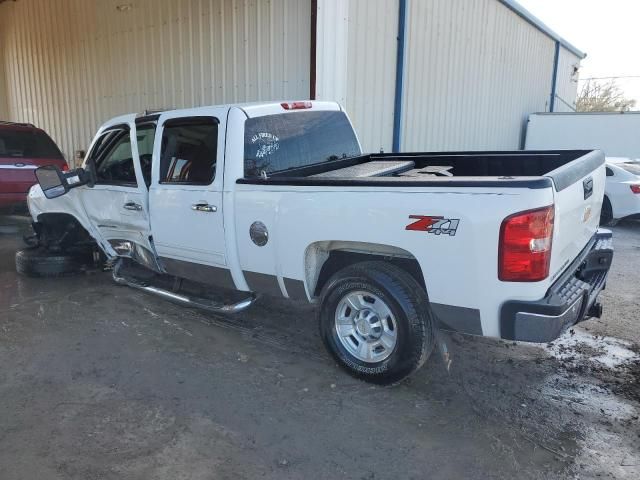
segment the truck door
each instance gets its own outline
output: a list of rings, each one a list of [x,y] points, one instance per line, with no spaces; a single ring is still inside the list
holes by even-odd
[[[160,116],[158,134],[155,142],[149,203],[154,244],[162,265],[168,273],[205,283],[233,287],[233,282],[226,264],[224,231],[222,210],[223,186],[224,128],[219,119],[224,117],[224,111],[217,109],[207,109],[207,115],[196,115],[189,117],[176,117],[174,112]]]
[[[95,172],[96,185],[92,187],[83,187],[80,194],[83,206],[89,219],[105,240],[109,242],[117,253],[125,255],[130,253],[130,241],[150,251],[147,188],[139,160],[135,124],[133,120],[128,123],[114,126],[103,131],[93,144],[87,158],[86,166]],[[154,135],[154,125],[140,131],[142,137]]]

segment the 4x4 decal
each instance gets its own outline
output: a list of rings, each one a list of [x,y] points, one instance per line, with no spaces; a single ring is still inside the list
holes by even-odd
[[[416,220],[416,221],[406,226],[405,230],[418,231],[423,231],[437,235],[445,234],[446,235],[455,236],[456,234],[459,223],[459,219],[447,219],[441,216],[433,216],[411,215],[408,218]]]

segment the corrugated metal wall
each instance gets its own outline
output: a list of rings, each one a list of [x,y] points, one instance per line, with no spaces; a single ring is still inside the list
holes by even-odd
[[[318,0],[317,71],[317,98],[338,101],[344,105],[357,131],[364,151],[391,151],[393,127],[398,16],[398,0]]]
[[[316,99],[321,100],[333,100],[345,105],[347,97],[348,47],[349,29],[349,0],[317,0],[317,31],[316,70]]]
[[[1,55],[2,51],[1,42],[0,44],[0,120],[5,120],[9,118],[8,96],[7,93],[8,92],[6,83],[4,62]],[[2,30],[2,20],[0,17],[0,33]]]
[[[310,0],[21,0],[0,4],[0,60],[4,58],[8,92],[8,108],[10,120],[34,122],[49,131],[68,157],[77,149],[84,149],[98,126],[106,119],[122,113],[154,108],[181,107],[244,101],[309,98]]]
[[[309,96],[311,0],[24,0],[0,3],[0,79],[0,117],[33,122],[47,129],[69,157],[75,149],[84,149],[98,125],[113,115],[150,108],[170,108],[241,101],[304,98]],[[478,149],[518,149],[527,114],[548,110],[555,42],[496,0],[409,0],[402,146],[403,150]],[[365,151],[391,150],[399,0],[317,0],[316,97],[340,101],[346,107],[360,135]],[[576,84],[569,75],[578,59],[562,47],[558,73],[557,94],[570,104],[575,97]]]
[[[392,147],[397,46],[398,16],[398,0],[351,0],[349,11],[348,79],[347,88],[346,108],[358,132],[363,147],[368,151],[391,151]]]
[[[580,66],[580,59],[571,52],[561,47],[560,49],[557,75],[556,100],[554,106],[554,111],[559,112],[568,112],[575,111],[575,101],[577,96],[578,82],[578,75],[575,68]]]
[[[518,149],[520,145],[523,127],[529,113],[547,110],[550,95],[555,43],[550,38],[526,22],[496,0],[409,0],[408,29],[402,148],[409,150]]]

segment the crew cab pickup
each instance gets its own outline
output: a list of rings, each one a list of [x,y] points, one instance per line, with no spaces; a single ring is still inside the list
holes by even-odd
[[[99,128],[82,168],[67,173],[50,166],[37,170],[39,185],[32,188],[27,199],[37,235],[33,248],[16,253],[18,270],[34,274],[52,274],[52,255],[63,269],[72,264],[64,256],[80,244],[93,241],[111,267],[116,281],[184,304],[230,313],[248,307],[260,293],[317,303],[321,339],[339,364],[354,376],[378,383],[396,383],[417,369],[433,351],[435,328],[513,340],[544,342],[554,339],[570,326],[602,311],[596,297],[604,286],[613,255],[611,233],[598,228],[605,183],[604,157],[600,151],[519,151],[364,154],[347,115],[336,102],[305,101],[204,107],[114,118]],[[219,301],[220,288],[233,289],[237,299]]]

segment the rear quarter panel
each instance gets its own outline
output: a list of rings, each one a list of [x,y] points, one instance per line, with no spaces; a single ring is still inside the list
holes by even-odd
[[[502,189],[436,187],[432,188],[378,187],[332,187],[264,186],[238,184],[234,198],[234,217],[239,259],[242,270],[277,275],[281,285],[283,277],[305,281],[308,297],[314,294],[309,288],[313,280],[305,266],[305,252],[314,243],[324,241],[364,242],[395,247],[404,250],[417,259],[421,267],[430,301],[439,304],[478,309],[484,335],[499,336],[498,314],[501,303],[508,299],[535,300],[543,297],[550,283],[546,281],[531,283],[501,283],[497,277],[497,255],[501,220],[518,211],[545,206],[554,202],[551,189],[506,188]],[[451,235],[405,230],[413,221],[411,215],[436,216],[459,220],[456,235]],[[264,222],[269,231],[269,243],[262,247],[255,245],[249,237],[249,226],[256,221]]]

